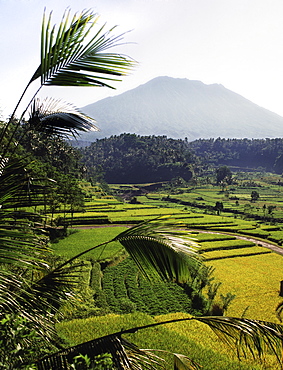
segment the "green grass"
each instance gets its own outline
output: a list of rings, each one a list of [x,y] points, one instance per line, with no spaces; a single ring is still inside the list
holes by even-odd
[[[113,239],[118,234],[126,229],[125,227],[99,227],[95,228],[83,229],[78,229],[77,231],[66,238],[61,240],[57,243],[52,244],[52,248],[56,254],[65,258],[70,258],[79,253],[92,247]],[[115,242],[108,245],[109,246],[100,247],[88,253],[81,258],[87,259],[102,260],[106,260],[112,257],[121,251],[122,247],[119,243]]]

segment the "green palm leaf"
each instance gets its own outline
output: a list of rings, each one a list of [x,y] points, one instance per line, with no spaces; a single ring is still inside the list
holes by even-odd
[[[78,131],[97,131],[98,129],[95,124],[95,120],[81,112],[75,107],[72,104],[50,98],[45,98],[42,102],[38,99],[34,100],[32,105],[27,129],[31,129],[45,134],[49,136],[53,135],[59,137],[71,135],[75,136],[78,135]]]
[[[279,363],[282,363],[282,357],[283,325],[274,323],[255,320],[251,320],[243,318],[225,317],[218,316],[220,317],[198,317],[197,320],[206,324],[225,342],[232,347],[237,349],[238,356],[242,355],[246,357],[248,353],[252,354],[254,358],[263,358],[264,354],[271,352],[276,356]]]
[[[32,220],[36,215],[30,212],[23,212],[19,207],[26,206],[32,186],[24,170],[24,161],[12,161],[5,166],[0,175],[1,186],[0,191],[0,261],[1,265],[0,272],[0,313],[7,312],[24,317],[29,321],[40,335],[51,338],[54,334],[54,314],[57,310],[62,300],[66,299],[66,294],[71,291],[77,280],[79,265],[67,266],[59,270],[51,269],[50,262],[51,251],[47,246],[46,237]],[[34,204],[38,204],[40,197],[36,197]],[[38,187],[37,192],[42,188]]]
[[[71,297],[73,289],[78,282],[81,271],[81,264],[77,264],[59,269],[51,269],[46,262],[44,267],[36,266],[32,268],[23,270],[19,270],[19,274],[15,276],[15,267],[11,270],[8,269],[0,271],[0,311],[13,313],[23,317],[34,324],[33,326],[37,333],[45,339],[51,339],[56,336],[56,332],[54,326],[56,319],[56,314],[62,303]]]
[[[199,370],[203,367],[188,357],[184,355],[175,353],[174,356],[174,370]]]
[[[182,225],[176,227],[176,223],[165,221],[165,219],[157,219],[152,221],[143,223],[129,229],[121,233],[114,239],[121,243],[136,263],[142,273],[150,279],[157,275],[156,273],[164,279],[181,283],[188,282],[191,277],[190,271],[191,267],[200,261],[200,257],[197,244],[186,230],[182,229]]]
[[[98,17],[88,10],[79,15],[75,15],[69,23],[70,11],[65,12],[57,32],[54,25],[51,29],[51,13],[47,21],[45,15],[42,23],[41,50],[41,63],[31,80],[30,83],[40,77],[42,85],[73,86],[104,86],[111,87],[106,81],[117,81],[116,76],[121,76],[126,74],[130,68],[134,65],[133,61],[126,57],[115,53],[105,53],[105,50],[117,45],[118,42],[122,40],[123,35],[117,36],[110,36],[113,29],[103,34],[104,26],[100,27],[93,37],[85,44],[84,44],[91,31],[97,22]]]

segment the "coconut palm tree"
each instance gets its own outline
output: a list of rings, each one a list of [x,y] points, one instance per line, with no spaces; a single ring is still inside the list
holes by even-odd
[[[71,105],[49,98],[39,102],[38,93],[44,86],[99,86],[112,87],[111,83],[127,73],[135,64],[130,58],[106,51],[121,42],[123,35],[112,37],[113,29],[105,33],[103,25],[91,35],[97,24],[97,16],[88,10],[70,19],[70,11],[66,11],[58,28],[51,26],[51,16],[44,15],[41,36],[41,62],[28,83],[7,124],[2,127],[0,135],[0,205],[0,317],[1,327],[19,327],[19,317],[26,328],[30,328],[46,343],[58,345],[54,325],[61,303],[70,296],[80,270],[79,255],[59,265],[54,264],[44,234],[40,233],[40,217],[27,211],[27,206],[41,204],[46,189],[25,171],[25,161],[16,159],[14,155],[19,143],[14,139],[25,118],[22,136],[31,129],[40,131],[52,136],[77,135],[80,130],[97,129],[94,120],[88,117]],[[149,279],[157,274],[164,279],[182,283],[190,281],[190,264],[200,263],[196,245],[180,225],[156,220],[133,227],[120,234],[110,241],[117,241],[122,244],[141,270]],[[249,350],[255,355],[262,356],[265,347],[273,350],[281,362],[280,352],[282,345],[282,326],[278,324],[266,323],[239,318],[217,317],[200,317],[188,319],[200,321],[208,325],[221,336],[245,351]],[[124,331],[85,344],[79,347],[66,349],[38,363],[39,368],[65,369],[76,353],[84,354],[87,349],[95,353],[111,352],[117,368],[140,368],[142,363],[146,368],[158,363],[158,359],[122,339]],[[30,337],[24,332],[20,343],[15,341],[13,351],[6,350],[4,341],[0,350],[1,368],[20,368],[24,354],[30,346]],[[32,98],[20,115],[19,119],[15,119],[19,108],[29,90],[33,87],[35,83],[39,83]],[[179,355],[175,364],[186,363],[186,368],[197,368],[196,364]],[[141,330],[142,326],[130,331]],[[30,118],[25,119],[27,112]]]
[[[77,136],[79,131],[97,130],[94,120],[82,113],[71,104],[50,98],[39,101],[38,94],[45,86],[103,86],[111,88],[111,83],[118,80],[129,72],[135,63],[129,58],[116,53],[110,53],[109,50],[123,39],[123,35],[113,36],[113,28],[104,33],[105,25],[96,29],[98,17],[90,11],[85,11],[70,18],[70,10],[67,9],[58,28],[51,26],[51,14],[43,17],[41,37],[41,57],[40,64],[26,86],[8,122],[1,127],[0,136],[0,246],[0,312],[5,324],[8,319],[20,316],[29,322],[40,336],[48,341],[52,341],[54,318],[61,300],[67,298],[66,293],[73,284],[72,279],[76,274],[76,266],[66,266],[59,270],[47,262],[51,253],[47,246],[45,238],[39,232],[39,216],[27,212],[25,207],[40,205],[46,192],[46,186],[29,176],[25,168],[26,161],[23,157],[20,161],[15,155],[22,137],[31,130],[40,132],[50,136],[64,137],[68,135]],[[16,119],[20,107],[29,91],[35,88],[33,96]],[[5,345],[0,357],[6,358]]]

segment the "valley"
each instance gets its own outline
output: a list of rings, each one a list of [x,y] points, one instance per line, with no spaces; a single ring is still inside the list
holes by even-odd
[[[73,248],[87,249],[94,243],[102,243],[122,231],[140,222],[168,216],[170,221],[184,225],[189,233],[199,244],[205,263],[213,269],[213,284],[219,284],[215,300],[216,306],[223,304],[223,297],[232,298],[224,315],[238,317],[244,314],[247,318],[278,322],[275,310],[282,299],[279,295],[283,264],[282,251],[283,219],[278,205],[283,197],[280,186],[271,183],[269,179],[276,180],[276,175],[267,174],[264,178],[256,173],[246,173],[246,179],[253,179],[253,186],[243,188],[232,185],[243,213],[235,215],[233,211],[235,200],[228,197],[229,185],[223,192],[221,186],[201,185],[181,185],[168,189],[164,188],[135,197],[135,204],[128,201],[117,200],[117,195],[121,196],[130,189],[143,188],[143,184],[131,184],[110,185],[111,192],[116,196],[107,194],[98,187],[92,188],[93,194],[85,203],[85,213],[74,213],[73,234],[53,245],[54,251],[63,258],[67,258],[74,253]],[[176,293],[164,293],[169,288],[155,283],[154,287],[140,282],[138,290],[136,285],[132,283],[137,277],[135,270],[130,270],[128,259],[119,245],[114,243],[112,246],[99,248],[84,256],[86,280],[94,273],[91,260],[98,262],[96,273],[103,274],[107,280],[107,291],[95,285],[84,287],[83,292],[91,288],[95,293],[88,292],[86,297],[97,296],[91,305],[88,297],[84,310],[78,307],[67,314],[68,320],[58,325],[58,332],[72,344],[86,340],[82,330],[80,336],[75,339],[74,335],[77,325],[82,328],[95,322],[96,329],[99,325],[101,312],[116,326],[124,316],[129,322],[122,327],[130,327],[132,319],[150,323],[150,316],[156,320],[183,317],[190,312],[180,306],[185,300],[178,301]],[[196,358],[208,369],[252,369],[263,369],[260,364],[248,359],[240,365],[228,347],[219,351],[218,339],[214,338],[212,347],[207,340],[213,333],[207,332],[207,328],[202,328],[207,338],[203,338],[198,329],[190,328],[200,324],[186,324],[171,324],[170,328],[164,328],[167,338],[172,338],[173,333],[183,331],[186,325],[189,331],[194,330],[194,336],[189,339],[194,345],[203,346]],[[154,347],[155,334],[151,333],[149,338],[141,334],[134,338],[141,346]],[[257,183],[261,184],[261,194],[257,202],[251,202],[250,195]],[[218,201],[222,201],[227,212],[218,213],[212,206]],[[276,205],[271,215],[264,215],[263,204]],[[275,369],[276,365],[271,355],[264,365],[264,369]],[[208,356],[208,347],[213,352],[217,363],[217,367],[212,359],[209,364],[203,358]],[[102,318],[100,335],[107,335],[107,325],[104,329]],[[87,214],[94,219],[84,224]],[[180,201],[169,202],[168,196]],[[165,296],[174,300],[166,303]],[[261,215],[263,219],[257,220],[257,215]],[[111,269],[114,275],[109,280]],[[202,293],[205,297],[207,286]],[[191,202],[186,206],[181,202]],[[197,205],[207,205],[205,209]],[[174,337],[180,347],[179,339]],[[160,296],[158,289],[164,292]],[[145,293],[147,298],[142,298]],[[164,348],[170,348],[164,344]]]

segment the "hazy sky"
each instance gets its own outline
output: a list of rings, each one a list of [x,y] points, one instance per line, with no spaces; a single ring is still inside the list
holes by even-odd
[[[139,64],[132,74],[116,84],[117,90],[113,91],[105,88],[44,88],[44,95],[60,97],[80,107],[114,94],[118,94],[138,86],[157,76],[168,76],[202,81],[207,84],[218,83],[259,105],[283,116],[283,0],[79,0],[0,0],[0,28],[1,72],[0,109],[5,118],[10,114],[25,86],[38,66],[40,55],[40,35],[43,10],[46,6],[48,12],[53,11],[54,21],[59,22],[64,10],[69,6],[74,12],[89,8],[101,15],[100,24],[106,23],[109,28],[117,24],[116,34],[131,30],[125,37],[127,44],[120,47],[119,51],[135,59]]]

